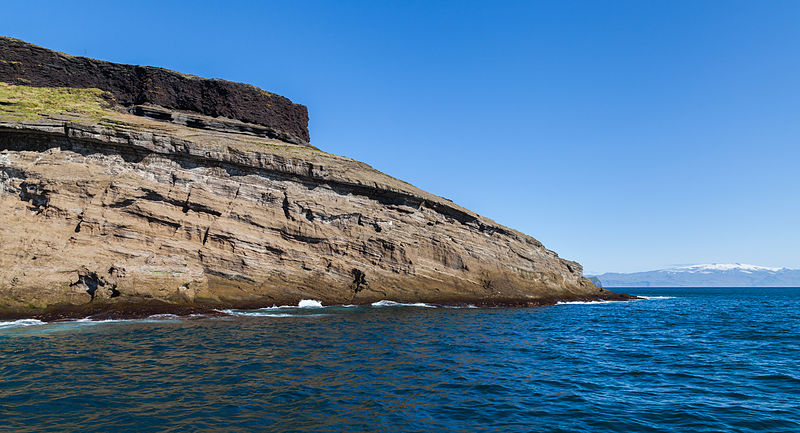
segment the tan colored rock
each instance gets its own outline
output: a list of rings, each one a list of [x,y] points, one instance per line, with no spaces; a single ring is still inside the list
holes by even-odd
[[[198,129],[116,113],[95,120],[71,116],[51,116],[36,120],[2,120],[0,124],[0,305],[7,309],[104,302],[160,300],[177,303],[273,305],[314,298],[326,304],[366,303],[381,300],[490,304],[539,304],[561,299],[597,299],[617,296],[591,285],[576,262],[564,260],[532,238],[377,171],[363,163],[303,146],[253,136]]]

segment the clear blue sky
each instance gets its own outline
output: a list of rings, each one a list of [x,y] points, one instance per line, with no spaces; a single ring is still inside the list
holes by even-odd
[[[680,263],[737,262],[800,268],[800,1],[672,1],[428,2],[333,1],[313,2],[137,2],[4,2],[0,33],[69,53],[118,62],[161,66],[193,74],[251,83],[309,106],[312,143],[330,152],[352,157],[533,236],[562,256],[582,263],[589,272],[646,270]]]

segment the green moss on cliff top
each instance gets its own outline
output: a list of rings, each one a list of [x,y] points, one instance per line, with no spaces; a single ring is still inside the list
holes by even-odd
[[[75,115],[92,117],[97,119],[112,112],[106,108],[109,104],[109,94],[98,89],[85,89],[61,87],[57,88],[43,87],[36,87],[13,85],[0,82],[0,116],[13,118],[19,120],[34,120],[43,115]]]

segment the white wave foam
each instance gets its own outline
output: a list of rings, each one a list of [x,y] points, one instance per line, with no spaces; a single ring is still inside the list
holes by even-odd
[[[609,300],[600,300],[596,301],[561,301],[556,303],[556,305],[577,305],[600,304],[618,303],[625,302],[631,302],[623,300],[621,301]],[[676,297],[668,296],[638,296],[639,298],[646,300],[660,300],[673,299]],[[638,299],[634,299],[631,301],[635,301]]]
[[[298,305],[274,305],[271,307],[263,307],[257,310],[267,310],[286,309],[309,308],[325,308],[320,301],[308,299],[304,299],[299,301]]]
[[[297,307],[300,308],[322,308],[323,306],[320,301],[315,300],[303,299],[304,300],[300,300]]]
[[[36,319],[21,319],[14,321],[6,321],[0,322],[0,329],[4,329],[18,327],[23,327],[43,325],[47,323]]]
[[[295,317],[299,318],[310,317],[316,317],[327,316],[327,314],[308,314],[298,313],[294,314],[290,313],[282,313],[259,310],[247,310],[249,311],[227,309],[225,310],[214,310],[230,315],[235,316],[258,317],[272,317],[276,318]]]
[[[599,301],[560,301],[555,304],[558,305],[581,305],[602,304],[616,303],[625,302],[629,302],[627,301],[615,301],[601,300]]]
[[[148,319],[176,319],[180,318],[180,316],[173,314],[165,313],[167,314],[156,314],[149,316],[148,315]]]
[[[235,316],[263,317],[294,317],[295,315],[287,313],[275,313],[265,312],[260,310],[250,311],[241,311],[229,309],[223,310],[215,310],[223,313]]]
[[[433,308],[437,308],[433,305],[422,303],[403,303],[387,300],[382,300],[370,304],[374,307],[418,307]]]
[[[51,324],[55,326],[54,330],[63,330],[87,326],[92,326],[102,324],[122,322],[131,322],[133,321],[148,322],[144,319],[111,319],[95,320],[87,317],[87,318],[51,322]]]
[[[85,318],[70,320],[56,322],[52,322],[53,324],[62,325],[78,324],[83,325],[92,325],[114,323],[162,323],[169,320],[177,320],[181,319],[180,316],[169,314],[159,314],[155,315],[151,315],[146,318],[116,319],[100,319],[100,320],[89,318],[90,317]]]
[[[106,319],[98,320],[87,317],[76,319],[62,320],[51,322],[45,322],[35,319],[24,319],[6,322],[0,322],[0,330],[43,325],[51,325],[46,327],[42,328],[42,332],[59,331],[75,329],[81,328],[85,326],[91,326],[103,324],[131,322],[142,323],[160,323],[180,319],[180,316],[169,314],[157,314],[141,319]]]

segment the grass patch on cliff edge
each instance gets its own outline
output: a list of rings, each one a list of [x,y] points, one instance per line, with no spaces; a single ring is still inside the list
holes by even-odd
[[[110,101],[108,93],[98,89],[86,89],[63,87],[37,87],[14,85],[0,82],[0,116],[12,118],[18,120],[36,120],[42,115],[69,115],[86,116],[98,119],[111,112],[107,107]]]

